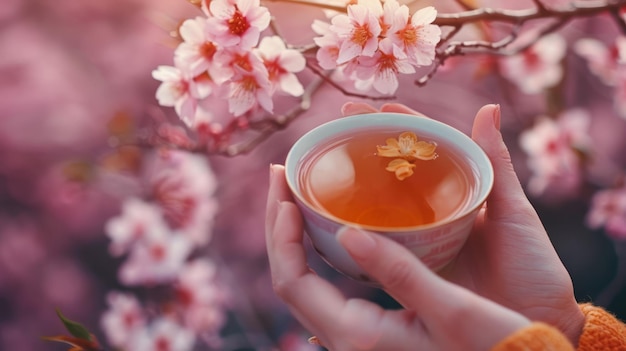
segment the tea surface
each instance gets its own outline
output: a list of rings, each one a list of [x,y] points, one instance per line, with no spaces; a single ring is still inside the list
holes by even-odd
[[[437,157],[430,160],[414,160],[413,174],[402,180],[398,179],[394,173],[386,170],[391,159],[377,155],[377,145],[384,145],[387,138],[397,138],[403,131],[368,131],[332,140],[312,151],[302,163],[299,181],[299,186],[305,199],[319,209],[343,220],[362,225],[378,227],[408,227],[428,224],[447,218],[463,209],[468,202],[475,186],[472,170],[461,157],[445,144],[437,143],[436,151]],[[419,138],[428,141],[433,141],[426,136],[417,134]]]

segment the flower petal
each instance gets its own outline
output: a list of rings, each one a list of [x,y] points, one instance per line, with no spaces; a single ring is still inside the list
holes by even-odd
[[[414,173],[413,170],[416,166],[406,160],[402,159],[395,159],[390,162],[386,168],[387,171],[394,172],[398,180],[403,180],[410,176]]]

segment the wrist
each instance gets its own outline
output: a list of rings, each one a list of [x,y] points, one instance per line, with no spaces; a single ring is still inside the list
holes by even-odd
[[[563,313],[561,321],[562,321],[558,327],[562,332],[571,342],[575,346],[577,346],[581,335],[582,334],[586,318],[584,314],[577,303],[567,312]]]

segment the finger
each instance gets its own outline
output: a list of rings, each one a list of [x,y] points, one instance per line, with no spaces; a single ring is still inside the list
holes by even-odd
[[[428,336],[416,313],[408,310],[384,310],[379,306],[368,301],[360,299],[351,299],[346,304],[343,310],[338,315],[337,322],[337,331],[341,336],[341,340],[333,345],[338,349],[361,350],[416,350],[433,349],[427,345]]]
[[[528,203],[527,199],[513,166],[508,149],[504,142],[501,134],[499,130],[500,124],[500,109],[499,105],[486,105],[479,110],[474,121],[472,132],[472,139],[481,146],[491,161],[494,169],[494,185],[491,193],[487,200],[488,212],[489,218],[493,219],[504,218],[511,215],[513,209],[520,209],[520,205],[524,206]]]
[[[365,103],[361,103],[347,102],[342,106],[341,110],[342,116],[348,116],[360,114],[373,113],[378,112],[378,109],[370,105]]]
[[[354,228],[344,227],[337,234],[337,239],[357,263],[377,281],[382,285],[384,289],[408,309],[414,309],[422,319],[427,320],[439,319],[435,306],[445,305],[449,296],[447,286],[451,285],[437,276],[414,256],[411,252],[394,241],[375,234],[369,233]]]
[[[309,270],[306,259],[306,253],[302,243],[303,237],[302,219],[299,210],[293,202],[283,201],[277,204],[277,214],[273,228],[268,234],[268,254],[274,290],[289,306],[291,311],[305,327],[319,336],[323,339],[328,333],[326,329],[331,325],[332,320],[345,303],[345,298],[338,289]]]
[[[278,203],[282,201],[291,201],[292,197],[285,178],[285,170],[283,165],[273,164],[270,167],[270,182],[267,199],[266,207],[265,230],[266,234],[272,232],[276,218],[278,206]]]
[[[383,286],[383,288],[409,310],[414,310],[431,338],[440,342],[449,340],[450,331],[454,330],[461,338],[476,344],[467,349],[488,349],[497,341],[514,331],[530,323],[528,319],[489,300],[482,298],[459,286],[448,282],[438,276],[424,265],[409,251],[398,243],[383,236],[365,232],[354,228],[346,228],[337,233],[337,238],[357,263]],[[476,338],[476,332],[484,330],[486,326],[491,328],[488,338]]]
[[[399,113],[410,114],[418,116],[424,116],[423,114],[410,108],[405,105],[397,103],[388,103],[383,105],[382,104],[380,111],[385,112],[390,112]]]

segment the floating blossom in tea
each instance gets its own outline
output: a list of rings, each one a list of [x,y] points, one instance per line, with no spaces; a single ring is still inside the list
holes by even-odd
[[[388,138],[384,146],[377,145],[377,155],[381,157],[387,157],[396,158],[389,163],[386,170],[394,172],[400,181],[412,175],[415,167],[414,161],[419,160],[431,160],[437,157],[435,150],[437,146],[435,143],[421,140],[412,132],[402,132],[398,138]]]

